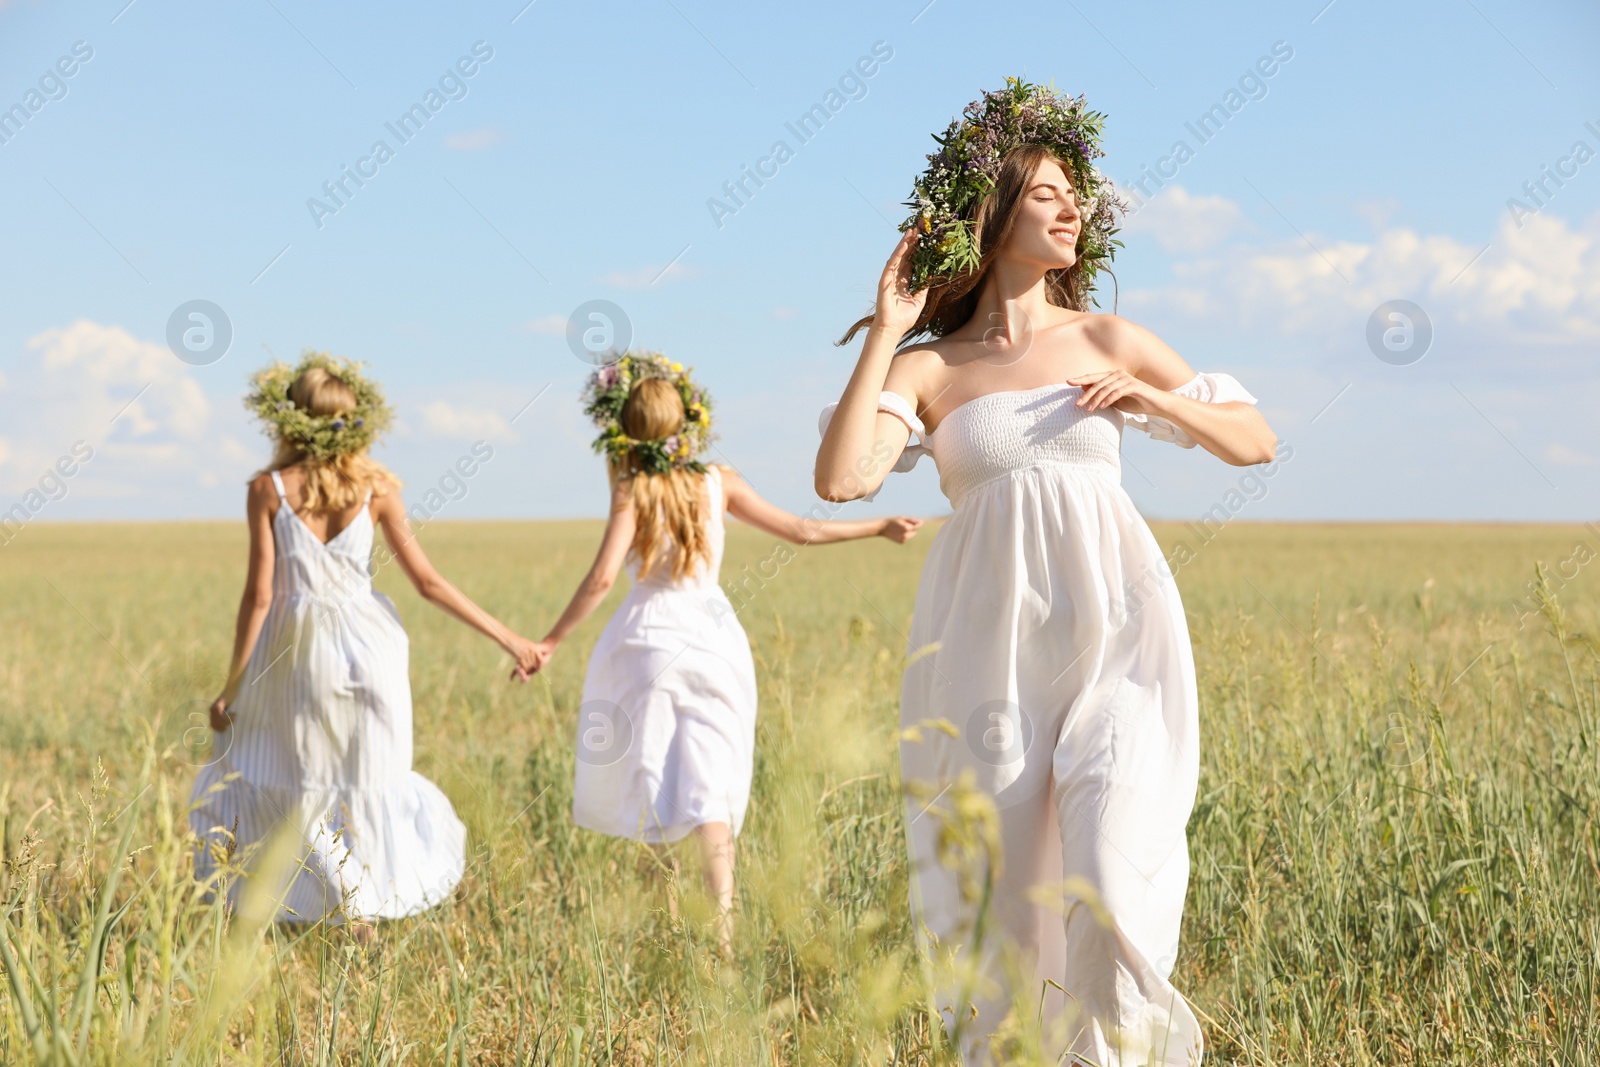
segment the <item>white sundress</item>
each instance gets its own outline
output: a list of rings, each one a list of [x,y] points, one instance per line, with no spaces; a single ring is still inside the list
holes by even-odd
[[[282,479],[271,473],[280,499],[272,521],[275,552],[272,603],[232,708],[233,724],[214,738],[216,758],[200,771],[191,794],[191,825],[201,840],[196,866],[200,878],[214,873],[213,848],[227,849],[231,834],[243,856],[286,822],[301,836],[299,867],[282,898],[277,921],[397,918],[423,911],[448,897],[464,871],[465,829],[442,791],[414,770],[408,636],[390,599],[372,590],[369,568],[374,532],[369,506],[326,545],[315,536],[285,499]],[[237,879],[228,889],[235,902],[243,887]]]
[[[884,392],[880,404],[918,435],[895,469],[906,470],[924,453],[932,455],[953,511],[931,546],[919,585],[902,688],[902,775],[908,786],[907,818],[915,927],[923,949],[981,961],[970,999],[952,979],[935,992],[967,1064],[991,1063],[990,1037],[1013,1008],[1040,1016],[1047,1054],[1106,1067],[1198,1064],[1204,1051],[1198,1019],[1171,983],[1189,872],[1186,832],[1198,778],[1198,703],[1191,645],[1178,589],[1157,542],[1121,485],[1120,444],[1125,423],[1188,448],[1196,443],[1167,420],[1077,408],[1078,387],[1053,384],[1035,389],[990,393],[953,409],[930,435],[902,396]],[[982,927],[977,900],[938,856],[949,792],[964,776],[996,802],[1002,861]],[[1175,392],[1204,402],[1256,401],[1232,376],[1200,375]],[[956,737],[924,724],[931,720],[953,724]]]
[[[619,837],[653,843],[676,841],[704,823],[724,822],[739,834],[750,796],[758,692],[749,642],[718,579],[724,544],[724,497],[720,469],[707,470],[707,531],[712,557],[682,581],[672,579],[671,552],[642,580],[635,559],[627,564],[633,586],[604,629],[589,660],[579,712],[573,815],[578,826]]]

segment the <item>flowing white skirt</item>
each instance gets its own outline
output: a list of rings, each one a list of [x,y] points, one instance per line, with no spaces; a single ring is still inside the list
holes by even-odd
[[[938,964],[940,1004],[969,1064],[991,1063],[990,1038],[1012,1011],[1023,1020],[1042,1012],[1045,1047],[1054,1057],[1070,1052],[1098,1065],[1198,1063],[1202,1036],[1196,1016],[1168,980],[1175,960],[1189,868],[1185,831],[1198,777],[1198,707],[1191,647],[1179,594],[1159,547],[1114,475],[1096,467],[1055,465],[1017,471],[972,489],[940,531],[924,567],[910,637],[911,656],[902,692],[902,726],[943,719],[956,736],[926,725],[902,744],[917,929]],[[992,798],[999,820],[1000,865],[960,858],[946,834],[977,810],[964,804],[970,789]],[[977,962],[973,973],[961,976],[961,962]]]
[[[748,640],[726,596],[712,581],[691,588],[637,583],[602,632],[589,662],[579,715],[573,815],[577,825],[615,836],[653,843],[678,840],[703,823],[724,822],[739,834],[750,796],[757,703],[756,679]]]
[[[423,911],[448,897],[465,870],[465,829],[442,791],[412,769],[413,742],[408,638],[391,601],[375,592],[328,606],[311,597],[276,597],[248,666],[229,729],[214,737],[214,759],[198,773],[191,797],[191,826],[201,839],[196,867],[201,878],[216,870],[216,853],[233,854],[253,873],[271,882],[279,921],[397,918]],[[272,833],[281,827],[294,838],[286,870],[265,872],[255,862]],[[227,887],[236,904],[247,883],[236,878]]]

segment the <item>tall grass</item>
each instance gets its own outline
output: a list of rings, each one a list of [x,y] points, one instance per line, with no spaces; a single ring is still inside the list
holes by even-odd
[[[926,537],[906,549],[871,543],[808,551],[756,591],[741,615],[756,650],[762,697],[754,798],[741,844],[737,965],[719,965],[688,855],[676,921],[647,852],[571,827],[574,717],[593,623],[534,686],[508,685],[498,651],[422,605],[384,572],[412,633],[419,769],[445,788],[469,829],[468,876],[447,906],[383,928],[369,947],[330,927],[273,927],[266,889],[229,914],[194,882],[185,810],[205,705],[220,683],[243,562],[242,530],[229,526],[33,527],[0,553],[0,817],[5,827],[0,889],[0,1064],[950,1064],[911,937],[895,746],[903,641]],[[1204,1015],[1213,1062],[1248,1064],[1581,1064],[1600,1061],[1600,905],[1595,576],[1559,574],[1532,616],[1510,610],[1540,559],[1559,567],[1586,532],[1551,528],[1253,527],[1234,524],[1181,573],[1200,672],[1203,780],[1191,828],[1193,875],[1175,981]],[[437,524],[427,546],[449,576],[510,624],[534,632],[558,610],[598,533],[592,524]],[[765,539],[736,530],[724,578],[770,555]]]

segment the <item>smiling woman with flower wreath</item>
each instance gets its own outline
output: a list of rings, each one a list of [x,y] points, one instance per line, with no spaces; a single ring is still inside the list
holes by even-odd
[[[511,632],[438,574],[410,532],[397,481],[366,450],[392,420],[381,391],[354,363],[309,352],[295,368],[276,362],[255,375],[246,405],[264,424],[278,451],[272,464],[252,480],[248,493],[249,565],[227,683],[210,710],[217,756],[196,777],[190,822],[202,842],[195,869],[202,880],[216,876],[221,857],[235,855],[253,870],[256,851],[279,825],[289,825],[301,841],[287,868],[265,874],[286,879],[286,888],[270,886],[281,922],[356,921],[368,937],[367,921],[413,914],[445,900],[464,871],[465,830],[443,793],[412,769],[412,716],[408,638],[392,602],[372,590],[370,568],[375,527],[381,527],[396,561],[424,598],[492,639],[525,666],[533,666],[531,643]]]
[[[754,667],[747,638],[718,579],[727,513],[793,545],[820,544],[880,535],[901,544],[914,536],[920,521],[908,518],[847,521],[805,520],[765,502],[735,471],[701,462],[711,439],[711,400],[682,365],[654,352],[626,352],[591,375],[584,396],[585,411],[601,430],[593,446],[606,456],[611,492],[610,514],[596,559],[557,623],[535,649],[535,669],[542,669],[560,645],[603,601],[625,563],[634,584],[604,629],[589,660],[579,715],[573,818],[582,827],[660,848],[692,834],[698,841],[705,887],[715,903],[715,938],[722,955],[731,955],[735,838],[741,829],[750,792],[757,700]]]
[[[1095,165],[1104,118],[1077,99],[1013,79],[977,100],[944,134],[915,188],[905,235],[881,274],[875,311],[848,331],[869,330],[854,373],[826,428],[816,467],[816,491],[832,501],[873,493],[887,473],[931,454],[953,509],[926,558],[910,632],[911,660],[902,682],[902,755],[916,933],[936,963],[936,1001],[966,1063],[1021,1062],[1192,1066],[1204,1048],[1197,1016],[1171,983],[1189,871],[1185,831],[1198,777],[1198,705],[1192,652],[1173,572],[1120,482],[1120,443],[1125,426],[1244,465],[1272,461],[1276,440],[1245,388],[1227,374],[1199,374],[1147,329],[1089,308],[1097,274],[1114,254],[1118,199]]]

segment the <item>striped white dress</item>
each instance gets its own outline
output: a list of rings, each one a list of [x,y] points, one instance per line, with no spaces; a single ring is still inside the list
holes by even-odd
[[[369,567],[374,531],[369,507],[325,545],[288,505],[279,473],[271,474],[280,500],[272,521],[275,555],[272,604],[233,706],[231,728],[215,736],[214,761],[200,770],[191,798],[191,825],[201,839],[196,874],[205,878],[215,871],[214,849],[228,850],[231,837],[247,869],[252,855],[278,825],[287,824],[298,837],[298,870],[282,871],[271,890],[282,893],[278,921],[394,918],[417,913],[447,898],[464,869],[465,829],[442,791],[414,771],[408,638],[391,600],[372,589]],[[237,879],[227,888],[232,901],[244,888]]]

